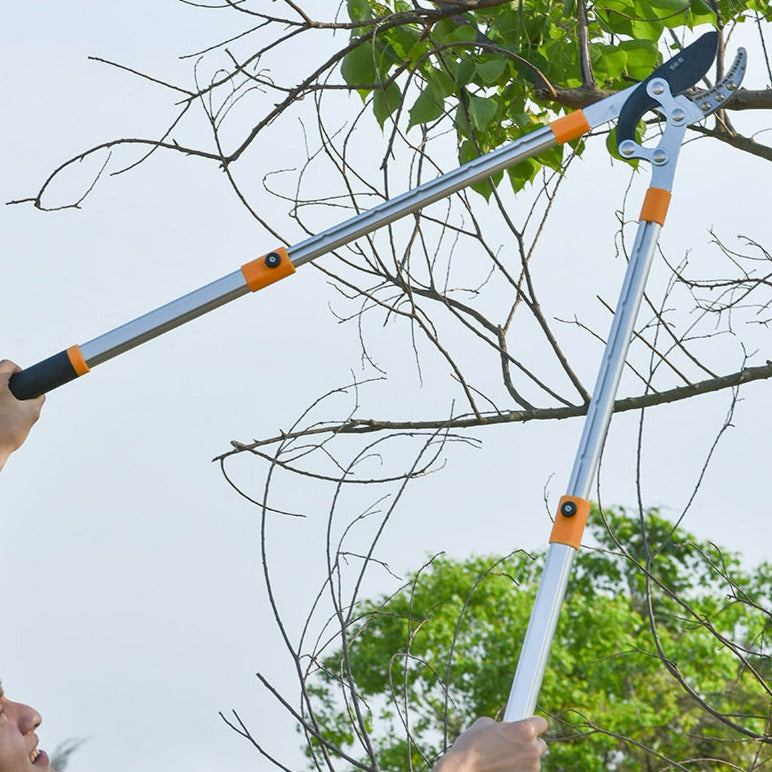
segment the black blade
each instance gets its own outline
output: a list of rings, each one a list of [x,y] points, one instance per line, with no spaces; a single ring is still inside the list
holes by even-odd
[[[652,74],[637,87],[620,111],[617,128],[617,143],[628,139],[633,140],[636,126],[646,112],[657,107],[658,103],[646,92],[647,85],[653,78],[662,78],[670,84],[671,93],[675,96],[698,83],[710,69],[716,57],[719,39],[716,30],[705,34],[655,70]]]

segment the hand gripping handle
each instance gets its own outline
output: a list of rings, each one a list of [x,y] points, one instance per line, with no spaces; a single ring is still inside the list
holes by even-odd
[[[9,389],[16,398],[20,400],[33,399],[66,383],[88,372],[89,368],[82,355],[78,346],[74,346],[10,376]]]
[[[293,273],[295,269],[285,248],[281,247],[244,265],[241,269],[213,282],[79,346],[75,345],[12,376],[9,382],[10,391],[19,399],[30,399],[52,390],[89,372],[91,368],[167,331],[249,292],[254,292]]]

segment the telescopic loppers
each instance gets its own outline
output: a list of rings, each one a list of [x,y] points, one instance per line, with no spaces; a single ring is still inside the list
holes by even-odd
[[[710,31],[655,70],[645,81],[556,120],[546,126],[290,247],[279,247],[219,279],[80,345],[75,345],[12,376],[8,385],[18,399],[34,398],[89,372],[93,367],[235,299],[289,276],[300,266],[554,146],[575,140],[597,127],[616,120],[618,150],[623,158],[643,160],[652,165],[652,178],[643,203],[637,233],[565,495],[559,502],[543,572],[503,719],[518,720],[534,712],[573,561],[578,550],[590,508],[588,497],[610,422],[614,401],[647,279],[671,197],[675,167],[686,129],[721,108],[739,88],[746,69],[746,54],[742,48],[722,82],[705,92],[694,89],[715,61],[719,34]],[[638,122],[652,110],[664,120],[664,128],[656,147],[644,147],[634,139]]]

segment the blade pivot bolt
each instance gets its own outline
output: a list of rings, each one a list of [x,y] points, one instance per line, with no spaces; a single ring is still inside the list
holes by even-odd
[[[566,501],[561,505],[560,512],[564,517],[572,517],[578,512],[578,508],[575,502],[571,501]]]
[[[265,259],[265,263],[266,267],[271,268],[275,268],[279,266],[281,262],[281,256],[274,252],[272,252],[267,255]]]

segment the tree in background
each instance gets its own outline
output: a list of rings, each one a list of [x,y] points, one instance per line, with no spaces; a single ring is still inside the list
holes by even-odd
[[[737,557],[681,531],[652,511],[640,520],[621,511],[604,511],[605,525],[596,509],[590,530],[600,546],[580,554],[559,625],[539,705],[553,723],[546,769],[594,770],[625,769],[763,769],[772,761],[769,741],[772,566],[764,564],[751,574],[741,568]],[[542,557],[519,552],[503,558],[480,557],[457,561],[437,556],[412,575],[397,593],[360,603],[344,636],[344,647],[324,657],[307,685],[319,708],[314,718],[325,739],[361,760],[363,768],[389,770],[426,769],[477,715],[496,715],[505,703],[513,664],[513,641],[522,640],[535,594]],[[317,769],[322,758],[319,742],[309,734],[308,752]]]
[[[672,51],[679,50],[685,31],[715,26],[724,33],[716,76],[724,74],[726,44],[737,24],[756,23],[763,37],[763,25],[771,13],[764,2],[708,4],[702,0],[653,0],[592,3],[585,2],[495,2],[467,0],[434,3],[438,13],[412,24],[401,23],[397,15],[415,13],[415,5],[401,0],[386,4],[369,0],[348,0],[351,20],[361,23],[351,32],[351,44],[342,64],[342,74],[350,87],[356,87],[370,105],[380,125],[393,135],[399,128],[399,111],[407,114],[407,127],[418,125],[432,128],[451,121],[458,139],[459,161],[464,162],[548,123],[558,110],[581,108],[647,77],[661,60],[660,42]],[[772,151],[735,131],[725,112],[705,134],[770,161]],[[558,170],[563,162],[564,148],[558,147],[536,160],[530,159],[507,171],[512,185],[517,192],[545,166]],[[767,91],[746,92],[730,107],[735,110],[772,107],[772,94]],[[491,185],[481,182],[477,188],[486,198],[491,195]],[[617,153],[612,131],[608,144],[612,154]]]

